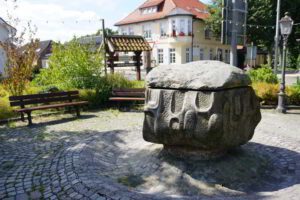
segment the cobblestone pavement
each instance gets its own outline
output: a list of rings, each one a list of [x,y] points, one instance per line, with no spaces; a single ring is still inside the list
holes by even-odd
[[[300,139],[296,133],[300,134],[300,112],[284,116],[275,114],[270,111],[263,111],[263,119],[256,131],[255,136],[251,142],[238,149],[229,152],[227,156],[213,161],[181,160],[167,155],[162,149],[161,145],[151,144],[143,141],[141,132],[142,128],[143,113],[133,112],[122,113],[114,110],[103,112],[94,112],[84,113],[83,119],[75,120],[68,115],[46,117],[34,119],[37,125],[29,128],[22,123],[12,124],[8,127],[0,127],[0,199],[105,199],[267,199],[299,199],[300,193]],[[289,134],[284,135],[289,129],[285,127],[292,127]]]

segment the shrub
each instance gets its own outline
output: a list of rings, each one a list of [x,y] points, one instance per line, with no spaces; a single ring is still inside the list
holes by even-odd
[[[112,88],[133,88],[134,86],[134,82],[129,80],[126,78],[121,74],[115,73],[117,74],[109,74],[105,77],[103,77],[104,82],[105,82]]]
[[[255,82],[257,83],[253,83],[252,86],[254,89],[256,93],[256,94],[262,103],[268,105],[276,105],[278,101],[279,85],[280,84],[273,84],[261,82]],[[289,105],[300,105],[300,86],[288,86],[286,89],[286,90],[287,99],[286,97],[287,102],[285,102]]]
[[[275,105],[277,102],[279,90],[279,86],[278,84],[274,84],[262,82],[254,82],[252,85],[253,89],[255,90],[256,94],[260,100],[261,101],[264,103],[262,104]]]
[[[249,75],[253,83],[258,82],[272,83],[276,84],[278,83],[278,79],[276,75],[273,72],[271,68],[264,66],[261,68],[257,69],[253,69],[248,72]]]
[[[8,97],[0,97],[0,120],[11,118],[16,116],[16,113],[14,113],[12,108],[10,106],[9,102]]]
[[[44,93],[50,93],[59,92],[60,90],[58,87],[54,86],[47,86],[43,88],[39,93],[43,94]]]
[[[64,45],[60,44],[53,45],[53,52],[49,60],[49,68],[41,70],[41,74],[37,75],[34,81],[37,85],[44,86],[55,86],[61,89],[77,88],[80,89],[93,89],[98,82],[101,77],[102,69],[102,58],[100,54],[92,51],[90,47],[86,45],[81,45],[75,39],[70,42]]]
[[[80,92],[80,96],[81,100],[89,101],[91,109],[92,108],[103,107],[107,105],[107,102],[111,94],[113,88],[133,88],[138,85],[139,86],[142,82],[131,81],[125,78],[123,75],[119,74],[109,74],[106,76],[100,78],[98,84],[97,84],[95,89],[81,89]]]
[[[145,88],[145,81],[140,81],[134,80],[136,81],[132,81],[133,85],[132,89],[133,88]]]
[[[0,85],[0,120],[10,118],[16,116],[16,114],[15,114],[10,106],[8,98],[9,96],[9,92],[8,92],[4,89],[2,85]]]
[[[288,87],[286,93],[287,91],[288,100],[288,104],[293,105],[300,105],[300,85],[298,86],[294,86]]]
[[[8,96],[9,95],[7,91],[3,88],[4,87],[0,85],[0,98],[3,98]]]

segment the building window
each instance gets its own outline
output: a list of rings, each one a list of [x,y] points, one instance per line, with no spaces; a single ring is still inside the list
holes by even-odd
[[[210,60],[214,60],[214,58],[213,49],[210,49],[209,58]]]
[[[121,28],[120,30],[120,34],[123,35],[127,35],[127,32],[125,28]]]
[[[191,56],[190,52],[190,48],[186,48],[186,63],[189,63],[190,61],[190,54]]]
[[[188,22],[188,32],[189,36],[192,36],[192,20],[189,19]]]
[[[158,12],[157,11],[157,6],[152,6],[154,7],[150,7],[142,9],[142,14],[150,14]]]
[[[222,49],[218,49],[217,52],[217,60],[222,61],[223,60],[223,56],[222,53],[223,55],[223,50]]]
[[[205,31],[205,39],[211,39],[210,35],[211,33],[210,29],[206,28]]]
[[[134,35],[134,32],[133,27],[129,27],[128,29],[129,35]]]
[[[228,63],[230,62],[230,50],[225,50],[225,62]]]
[[[144,25],[143,28],[143,33],[145,38],[147,39],[151,39],[152,37],[152,33],[151,26],[149,25]]]
[[[166,23],[162,22],[161,24],[160,22],[160,36],[163,37],[167,36],[167,30]]]
[[[172,36],[176,36],[176,20],[173,19],[172,22]]]
[[[171,48],[170,50],[169,48],[169,60],[171,64],[174,63],[176,63],[176,52],[175,48]]]
[[[204,49],[202,48],[200,48],[200,60],[204,60]]]
[[[164,50],[162,49],[158,49],[158,63],[160,64],[164,63]]]
[[[180,34],[183,35],[185,34],[185,20],[184,19],[180,19]]]

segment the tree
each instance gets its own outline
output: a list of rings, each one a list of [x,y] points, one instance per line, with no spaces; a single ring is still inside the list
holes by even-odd
[[[210,13],[210,17],[205,20],[207,26],[214,34],[215,35],[219,37],[221,36],[221,30],[222,12],[222,0],[212,0],[211,4],[209,5],[208,6],[208,12]]]
[[[115,35],[119,32],[117,31],[115,31],[110,28],[105,28],[105,30],[106,36],[110,36]],[[94,34],[97,35],[102,35],[102,29],[100,29]]]
[[[89,45],[81,45],[76,38],[67,43],[63,44],[58,43],[53,46],[52,54],[49,60],[49,69],[42,69],[40,74],[36,76],[34,81],[41,86],[50,86],[48,85],[56,86],[62,89],[76,88],[78,89],[93,88],[97,85],[98,81],[101,76],[103,64],[102,63],[102,58],[100,53],[92,51]]]
[[[271,64],[271,60],[274,44],[275,28],[274,28],[276,20],[276,13],[277,1],[273,0],[248,0],[248,14],[247,25],[248,23],[247,32],[247,37],[249,42],[252,42],[261,48],[267,50],[269,53],[269,64]],[[213,0],[212,5],[209,6],[209,11],[211,15],[206,21],[206,22],[216,34],[221,34],[221,25],[222,17],[221,13],[222,7],[222,0]],[[297,37],[300,38],[300,26],[295,26],[293,32],[290,37],[288,46],[290,54],[291,63],[294,68],[297,62],[296,61],[300,53],[300,49],[299,45],[295,42]],[[281,8],[281,16],[283,16],[285,11],[289,11],[291,15],[295,22],[300,22],[300,16],[298,13],[300,9],[300,0],[293,1],[282,1]]]
[[[25,28],[17,34],[14,30],[13,33],[9,35],[9,38],[5,41],[0,43],[0,47],[3,48],[7,58],[7,61],[5,69],[5,78],[3,82],[4,87],[13,95],[22,95],[28,84],[31,78],[34,67],[34,63],[36,58],[36,50],[39,41],[34,37],[36,32],[36,28],[33,28],[30,21]],[[20,20],[8,12],[8,18],[11,24],[15,27],[19,24]],[[17,1],[15,0],[12,2],[15,3],[15,9],[17,6]],[[26,41],[29,41],[27,45],[23,46]]]

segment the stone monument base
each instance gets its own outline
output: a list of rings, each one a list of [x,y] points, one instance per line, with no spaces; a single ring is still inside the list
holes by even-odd
[[[163,152],[167,154],[180,159],[199,160],[211,160],[219,158],[223,156],[227,153],[227,150],[223,149],[209,150],[205,150],[191,147],[187,146],[176,146],[164,145]]]

